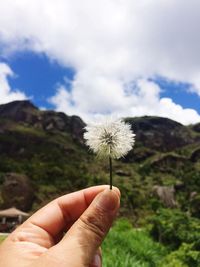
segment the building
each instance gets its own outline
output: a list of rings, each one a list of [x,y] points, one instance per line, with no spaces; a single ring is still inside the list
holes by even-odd
[[[7,209],[3,210],[0,210],[0,232],[10,232],[16,228],[19,225],[26,219],[29,217],[29,214],[17,209],[14,207],[12,208]]]

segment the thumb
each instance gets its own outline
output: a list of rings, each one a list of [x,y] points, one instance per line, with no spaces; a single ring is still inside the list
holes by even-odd
[[[89,266],[93,259],[95,255],[97,250],[103,241],[111,226],[116,216],[119,207],[120,197],[120,192],[116,187],[111,190],[107,189],[97,195],[91,204],[71,228],[66,235],[57,246],[61,253],[67,256],[67,252],[69,251],[71,255],[68,255],[71,259],[74,258],[73,267],[78,266]]]

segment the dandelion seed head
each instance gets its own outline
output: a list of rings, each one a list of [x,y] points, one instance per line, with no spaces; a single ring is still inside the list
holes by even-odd
[[[120,158],[126,155],[132,148],[134,144],[135,140],[135,135],[131,129],[131,125],[126,123],[120,119],[107,118],[102,121],[90,124],[85,128],[86,130],[84,136],[86,143],[94,153],[95,153],[100,157],[110,157],[116,159]]]

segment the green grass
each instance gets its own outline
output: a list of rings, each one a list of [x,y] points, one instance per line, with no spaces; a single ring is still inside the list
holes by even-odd
[[[6,237],[7,236],[1,235],[0,236],[0,243],[3,242],[3,241]]]
[[[106,267],[154,267],[158,266],[161,261],[166,255],[167,251],[164,247],[155,242],[150,238],[145,230],[138,229],[134,229],[130,223],[126,220],[119,220],[111,230],[103,245],[103,266]]]
[[[37,137],[45,137],[45,132],[43,130],[36,128],[28,126],[23,126],[25,125],[16,124],[18,125],[14,125],[14,129],[13,130],[20,133],[24,134],[28,135],[27,134],[36,136]]]

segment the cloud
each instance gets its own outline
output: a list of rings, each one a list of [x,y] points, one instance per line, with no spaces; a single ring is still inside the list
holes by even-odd
[[[155,115],[170,118],[185,124],[195,123],[200,121],[200,116],[194,109],[186,109],[175,103],[169,98],[160,98],[161,88],[155,83],[145,79],[138,79],[127,91],[127,93],[123,95],[124,91],[123,90],[124,86],[118,87],[119,84],[112,86],[114,92],[108,91],[109,93],[104,92],[102,96],[102,90],[98,95],[98,90],[96,95],[90,93],[90,89],[87,90],[88,94],[86,97],[84,94],[84,90],[77,85],[73,86],[74,90],[70,92],[66,89],[64,85],[60,85],[57,89],[56,95],[49,99],[50,102],[56,106],[57,110],[65,112],[70,115],[76,114],[82,116],[88,122],[93,116],[97,116],[101,114],[112,114],[118,117],[134,116]],[[103,86],[104,89],[112,83],[112,81],[109,83]],[[74,94],[79,94],[79,96],[75,96]],[[98,81],[94,80],[94,84]],[[102,80],[100,83],[100,89]],[[101,103],[103,98],[103,104]]]
[[[8,65],[4,63],[0,63],[0,104],[2,104],[10,102],[16,100],[23,100],[27,98],[25,94],[19,90],[12,90],[10,86],[8,81],[8,77],[13,77],[14,75],[13,71],[12,71]]]
[[[177,82],[186,82],[191,84],[190,91],[200,95],[200,55],[199,51],[200,43],[199,25],[200,21],[200,2],[195,0],[188,1],[176,0],[162,0],[158,1],[148,0],[104,0],[100,1],[94,0],[62,0],[56,1],[52,0],[16,1],[8,0],[0,2],[0,29],[1,51],[4,56],[14,52],[26,49],[40,53],[45,53],[50,59],[55,60],[64,66],[72,67],[77,72],[71,86],[71,91],[67,90],[64,85],[57,89],[57,93],[51,99],[58,109],[86,116],[90,114],[116,112],[129,115],[154,114],[159,111],[166,116],[186,123],[199,121],[200,118],[196,111],[189,109],[184,109],[169,99],[160,99],[160,88],[147,80],[158,75]],[[132,85],[137,84],[137,89]]]

